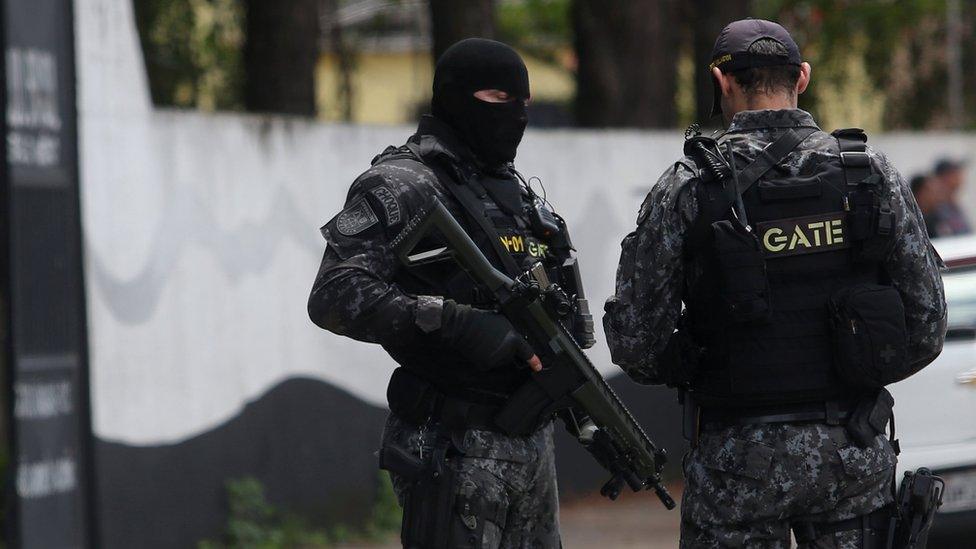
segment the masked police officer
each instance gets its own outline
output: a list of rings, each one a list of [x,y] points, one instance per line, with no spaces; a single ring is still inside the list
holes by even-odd
[[[946,313],[939,258],[931,246],[909,187],[883,154],[866,147],[862,130],[821,131],[810,114],[797,108],[797,97],[810,83],[811,67],[802,61],[796,43],[781,25],[764,20],[742,20],[729,24],[717,38],[711,68],[716,94],[713,114],[721,113],[728,128],[717,139],[688,135],[684,156],[661,176],[640,208],[636,230],[623,240],[614,298],[607,301],[604,322],[614,361],[639,383],[672,385],[682,391],[692,448],[684,463],[686,482],[682,505],[681,547],[789,547],[791,528],[801,547],[872,547],[883,537],[885,506],[891,502],[895,446],[884,435],[893,403],[884,386],[915,373],[939,355],[944,338]]]
[[[525,183],[511,165],[527,122],[526,108],[530,95],[527,69],[518,54],[505,44],[485,39],[466,39],[450,47],[436,63],[431,110],[404,146],[386,149],[351,186],[344,210],[321,229],[328,245],[309,300],[309,316],[319,327],[362,341],[381,344],[398,364],[387,391],[391,413],[382,439],[381,466],[391,471],[394,487],[405,513],[401,539],[406,547],[559,547],[557,507],[551,421],[542,424],[528,437],[502,433],[491,421],[500,405],[541,366],[532,349],[490,302],[490,294],[477,286],[449,257],[408,268],[399,263],[389,245],[415,213],[434,197],[442,201],[496,267],[514,277],[536,262],[544,263],[551,279],[578,297],[571,330],[582,345],[592,346],[592,323],[585,306],[565,224]]]

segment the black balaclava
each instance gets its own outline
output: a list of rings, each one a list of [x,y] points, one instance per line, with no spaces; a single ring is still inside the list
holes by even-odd
[[[526,101],[530,96],[527,69],[522,59],[514,49],[500,42],[478,38],[469,38],[456,43],[446,50],[436,64],[433,86],[432,115],[450,125],[481,162],[488,166],[496,166],[513,161],[527,123]],[[473,94],[478,90],[495,89],[506,92],[516,100],[504,103],[489,103],[475,98]]]

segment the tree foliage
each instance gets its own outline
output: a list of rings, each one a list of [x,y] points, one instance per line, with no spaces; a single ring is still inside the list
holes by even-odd
[[[574,0],[571,10],[578,64],[577,79],[576,114],[579,125],[591,127],[672,127],[676,121],[675,95],[677,68],[676,59],[680,36],[673,22],[677,19],[679,4],[678,0],[637,0],[626,2],[602,2],[594,0]]]
[[[436,61],[445,50],[453,44],[465,38],[473,37],[490,38],[495,38],[495,0],[469,0],[461,3],[456,0],[429,0],[429,7],[431,20],[432,42],[432,57]]]
[[[812,85],[800,103],[828,125],[858,125],[873,129],[930,129],[974,126],[976,117],[950,118],[948,99],[947,0],[703,0],[697,3],[674,0],[595,1],[591,0],[430,0],[428,5],[433,57],[455,41],[468,36],[495,37],[538,59],[577,68],[577,119],[587,126],[669,127],[689,119],[705,120],[712,95],[706,60],[719,30],[730,20],[745,16],[769,18],[785,24],[814,68]],[[320,26],[314,8],[352,8],[359,0],[134,0],[153,99],[157,104],[206,109],[249,109],[309,113],[318,43],[321,39],[340,46],[347,78],[354,70],[359,42],[353,33],[342,39],[340,25]],[[976,2],[958,1],[962,68],[976,63]],[[964,70],[961,82],[964,111],[976,110],[976,71]],[[375,27],[358,23],[356,32],[384,33],[383,10],[378,10]],[[351,95],[350,77],[332,93]],[[245,49],[260,43],[264,49],[256,52]],[[248,18],[246,6],[261,12]],[[405,0],[395,0],[395,5],[406,7]]]
[[[243,93],[246,108],[251,111],[278,112],[311,116],[315,114],[315,73],[320,35],[320,0],[244,0],[246,19],[246,36],[243,53],[244,88]]]
[[[862,118],[846,124],[861,124],[887,129],[938,128],[947,126],[946,0],[754,0],[757,15],[776,19],[785,25],[798,41],[805,56],[815,67],[811,89],[801,101],[801,106],[829,114],[839,108],[847,108],[847,117]],[[964,2],[962,45],[970,51],[964,53],[964,60],[972,55],[972,23],[976,10],[972,3]]]
[[[134,0],[134,7],[153,100],[156,104],[183,107],[193,107],[207,110],[240,108],[242,104],[242,77],[243,13],[239,0]]]

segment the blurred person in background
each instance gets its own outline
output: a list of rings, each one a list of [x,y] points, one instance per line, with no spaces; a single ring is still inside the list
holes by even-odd
[[[872,547],[885,534],[897,453],[884,434],[894,403],[883,386],[916,373],[940,353],[945,333],[945,305],[938,258],[930,244],[922,217],[906,183],[883,154],[866,146],[866,136],[858,129],[824,133],[810,114],[797,108],[797,98],[809,85],[812,72],[789,33],[779,24],[762,20],[740,20],[727,25],[715,42],[710,69],[716,91],[713,114],[722,114],[728,129],[716,139],[688,135],[684,156],[663,174],[640,207],[636,230],[623,239],[614,296],[606,303],[604,323],[613,361],[640,384],[667,384],[681,390],[691,448],[683,463],[686,480],[682,503],[681,547],[790,547],[791,529],[801,547]],[[866,344],[861,361],[851,350]]]
[[[965,163],[945,158],[937,161],[933,171],[933,178],[939,187],[942,195],[933,213],[933,228],[936,236],[942,237],[968,234],[972,232],[971,226],[959,203],[959,193],[964,183]]]
[[[492,421],[501,405],[542,365],[527,342],[496,309],[490,294],[480,288],[449,258],[407,268],[400,263],[389,245],[414,215],[435,197],[445,205],[496,267],[514,278],[531,264],[542,261],[552,281],[577,294],[574,274],[560,268],[572,255],[565,223],[521,179],[512,165],[527,122],[526,109],[530,94],[527,70],[520,56],[508,45],[485,39],[466,39],[447,49],[436,64],[430,115],[423,116],[416,133],[403,146],[386,148],[351,186],[344,209],[321,229],[328,244],[307,305],[310,317],[319,326],[334,333],[382,346],[400,366],[394,371],[387,392],[391,412],[383,434],[380,466],[388,469],[404,512],[402,538],[405,547],[559,547],[558,508],[551,420],[541,423],[529,435],[504,433]],[[579,309],[570,318],[571,330],[583,348],[593,345],[592,320]],[[431,472],[443,466],[436,478]]]
[[[930,238],[934,238],[938,236],[936,229],[937,219],[936,210],[942,199],[943,193],[940,192],[941,185],[929,175],[923,174],[916,174],[910,180],[910,187],[923,218],[927,232]]]

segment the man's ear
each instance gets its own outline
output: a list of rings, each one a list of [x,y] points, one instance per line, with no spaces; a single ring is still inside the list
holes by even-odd
[[[731,96],[731,81],[732,77],[729,75],[725,75],[718,67],[714,67],[711,69],[713,78],[719,83],[719,88],[724,96]]]
[[[804,61],[800,66],[800,74],[797,83],[797,87],[796,89],[797,95],[804,93],[810,83],[812,68],[810,64]]]

